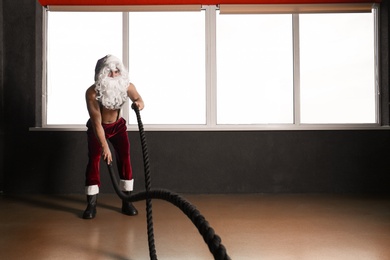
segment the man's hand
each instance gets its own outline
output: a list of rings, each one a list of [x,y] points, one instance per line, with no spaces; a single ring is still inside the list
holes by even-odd
[[[144,102],[141,100],[143,99],[139,100],[138,100],[133,103],[133,105],[137,106],[139,110],[142,110],[144,107]]]
[[[110,165],[112,162],[112,155],[110,150],[108,146],[104,146],[102,149],[102,154],[103,158],[106,162],[106,163]]]

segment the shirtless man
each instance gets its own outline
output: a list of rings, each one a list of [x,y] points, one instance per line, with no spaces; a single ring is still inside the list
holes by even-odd
[[[85,192],[87,196],[87,207],[83,214],[83,219],[93,219],[96,215],[97,196],[99,192],[100,182],[100,163],[101,155],[108,164],[111,164],[113,159],[107,139],[110,141],[115,151],[117,165],[120,176],[120,187],[125,193],[130,194],[133,189],[133,180],[131,163],[130,158],[130,144],[128,138],[126,120],[120,116],[120,109],[124,105],[128,97],[141,111],[144,107],[144,102],[133,84],[129,82],[128,73],[123,64],[119,59],[112,55],[108,55],[97,61],[95,72],[95,83],[86,90],[86,103],[90,118],[87,123],[88,149],[88,153],[89,159],[86,171]],[[122,213],[128,215],[137,215],[138,212],[131,202],[122,200]]]

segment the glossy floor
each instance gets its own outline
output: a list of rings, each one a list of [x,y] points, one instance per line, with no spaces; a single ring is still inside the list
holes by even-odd
[[[196,206],[222,240],[231,259],[275,259],[280,260],[289,259],[320,260],[324,259],[357,260],[390,260],[390,197],[380,196],[326,195],[247,194],[249,195],[183,195],[186,199]],[[145,201],[135,202],[140,214],[134,218],[120,214],[120,201],[115,194],[100,194],[98,201],[98,214],[94,220],[82,220],[81,215],[85,207],[85,198],[81,195],[46,195],[0,196],[0,259],[27,259],[31,260],[54,259],[92,259],[137,260],[150,259],[146,224]],[[189,259],[214,259],[203,239],[194,225],[178,208],[163,200],[153,200],[153,215],[155,244],[158,259],[164,260]]]

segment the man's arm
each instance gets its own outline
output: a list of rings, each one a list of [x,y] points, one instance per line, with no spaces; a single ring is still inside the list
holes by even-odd
[[[95,87],[94,85],[90,87],[89,87],[86,92],[86,102],[88,111],[94,132],[102,148],[102,153],[104,160],[106,160],[108,164],[111,164],[112,160],[112,156],[106,139],[104,130],[102,126],[102,120],[100,108],[98,101],[96,99],[96,94]]]
[[[141,110],[144,108],[144,103],[142,98],[138,92],[135,87],[132,83],[130,83],[127,90],[127,94],[129,98],[130,98],[132,102],[136,104],[140,111]]]

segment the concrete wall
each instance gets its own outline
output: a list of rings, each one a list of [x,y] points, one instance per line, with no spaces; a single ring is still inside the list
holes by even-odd
[[[151,164],[152,182],[153,188],[165,188],[179,192],[202,193],[234,193],[265,192],[270,193],[303,192],[326,193],[389,192],[390,174],[390,165],[387,160],[390,156],[390,131],[386,130],[342,131],[279,131],[177,132],[146,132]],[[83,193],[84,185],[84,174],[87,158],[86,134],[82,132],[44,131],[29,131],[29,127],[34,126],[37,120],[35,111],[40,109],[41,79],[42,67],[41,60],[42,50],[41,7],[36,0],[3,0],[0,4],[1,41],[0,46],[1,61],[0,66],[1,97],[0,130],[1,137],[0,146],[1,158],[0,189],[7,193]],[[381,17],[381,60],[382,120],[387,126],[389,121],[389,79],[388,4],[384,2]],[[136,190],[144,190],[143,166],[140,142],[138,132],[129,132]],[[101,192],[109,193],[113,192],[106,168],[102,164],[102,183]]]

